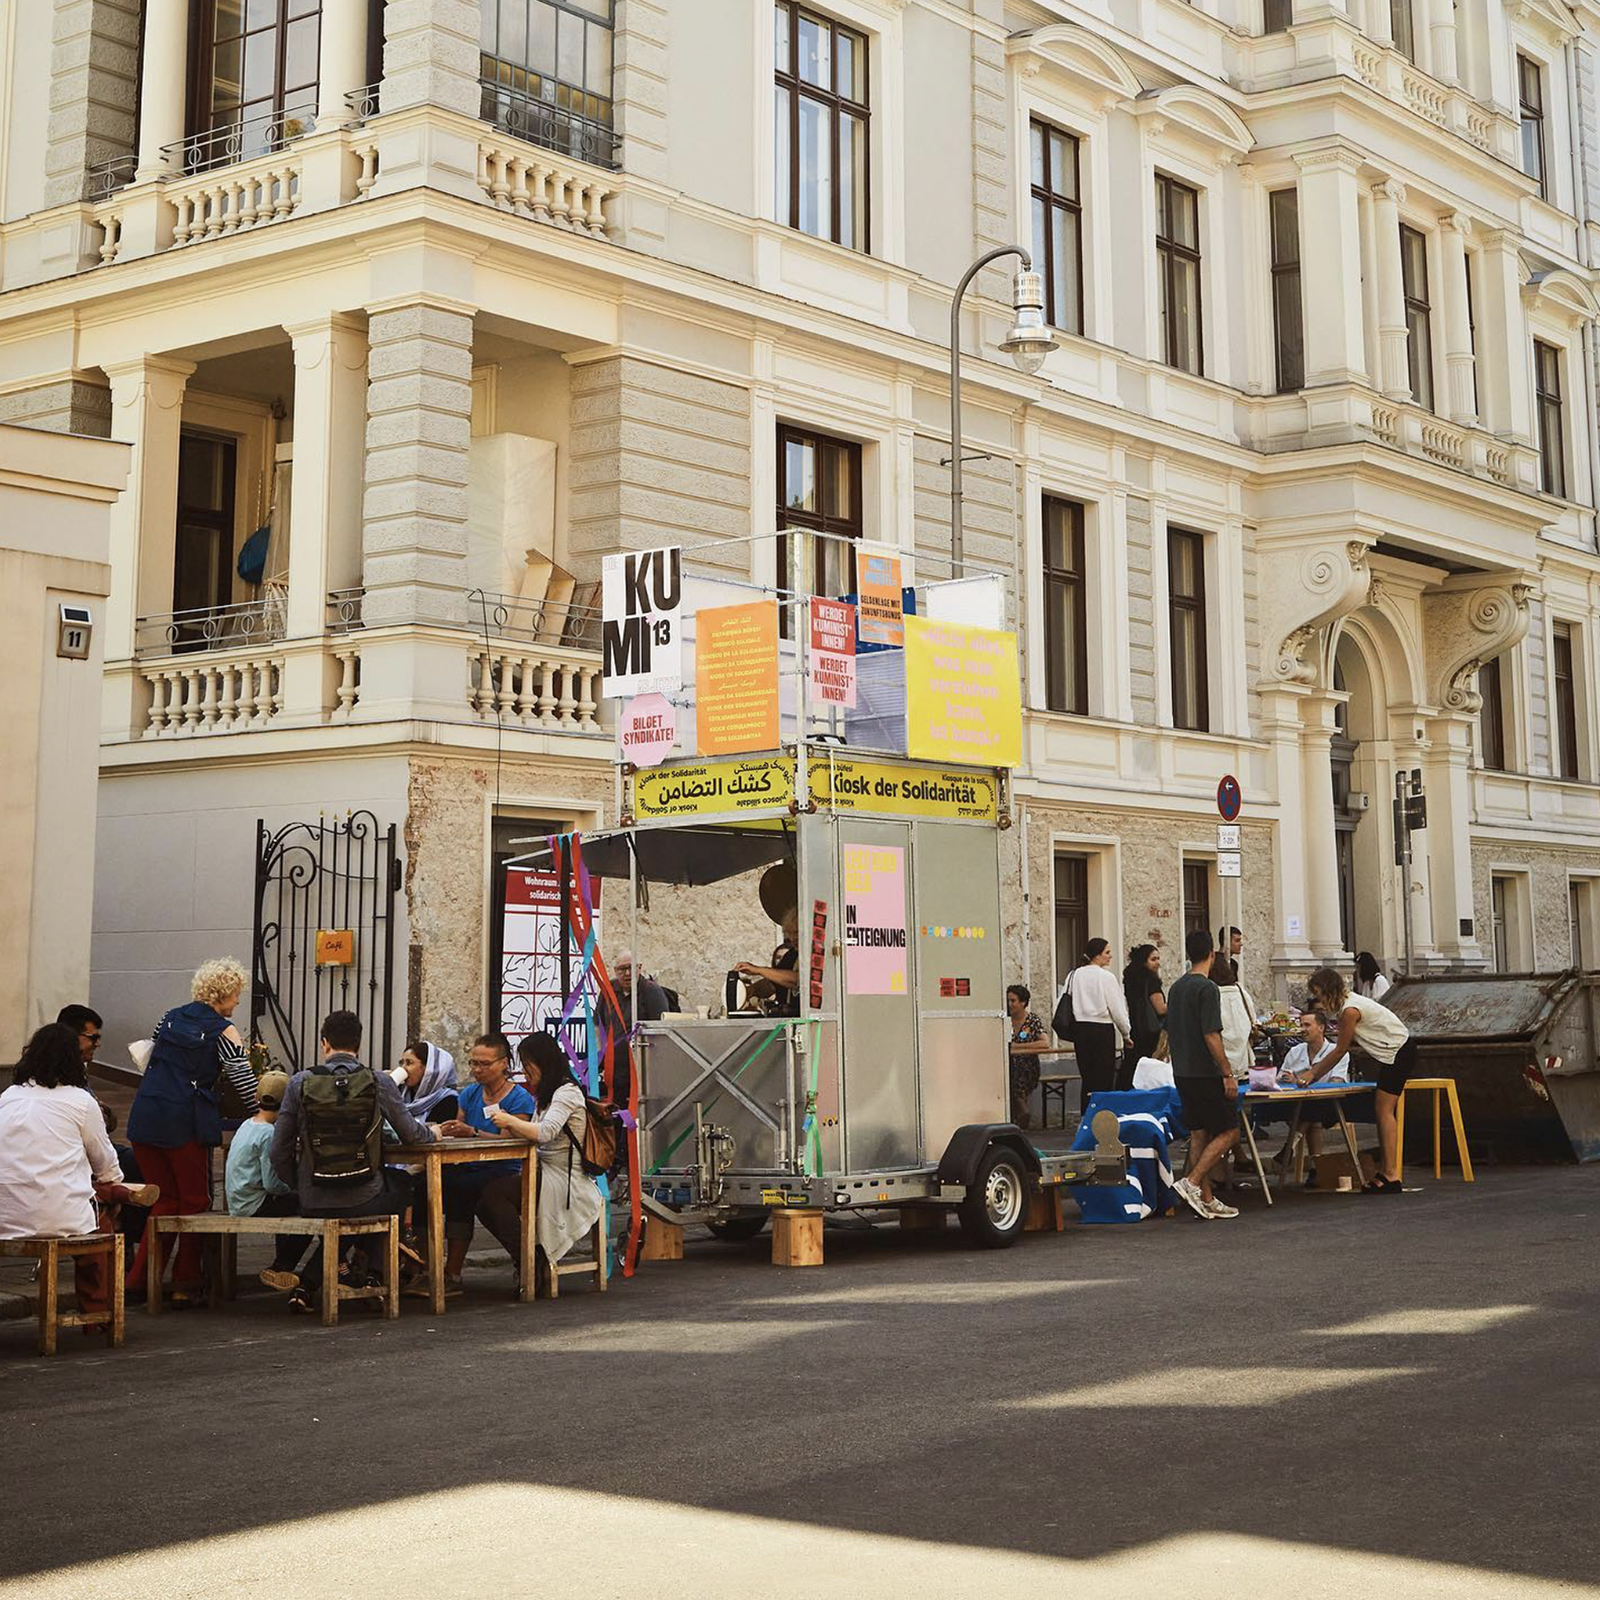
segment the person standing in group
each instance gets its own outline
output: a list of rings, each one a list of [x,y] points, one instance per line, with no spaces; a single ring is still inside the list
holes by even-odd
[[[1190,1158],[1185,1176],[1175,1184],[1175,1191],[1196,1214],[1209,1220],[1238,1216],[1237,1210],[1220,1202],[1213,1193],[1210,1175],[1237,1143],[1239,1136],[1235,1079],[1223,1044],[1221,994],[1210,976],[1214,953],[1213,937],[1205,930],[1192,930],[1184,941],[1189,970],[1172,985],[1167,996],[1167,1035],[1175,1081],[1190,1135]]]
[[[1210,977],[1218,987],[1220,994],[1224,1048],[1236,1079],[1246,1076],[1254,1064],[1253,1038],[1257,1029],[1254,1000],[1242,983],[1237,965],[1227,958],[1216,956],[1213,961]]]
[[[127,1132],[143,1180],[159,1185],[160,1198],[153,1209],[155,1215],[192,1215],[210,1210],[210,1150],[221,1143],[220,1085],[225,1075],[232,1085],[247,1117],[257,1110],[256,1080],[243,1040],[231,1020],[249,976],[244,966],[226,958],[205,962],[193,976],[190,1003],[167,1011],[155,1029],[148,1063],[130,1109]],[[193,1303],[201,1282],[200,1237],[188,1233],[179,1238],[170,1304],[181,1308]],[[148,1232],[128,1272],[135,1298],[145,1280]],[[163,1235],[159,1241],[164,1267],[174,1236]]]
[[[1362,996],[1377,1001],[1382,1001],[1393,985],[1383,972],[1374,956],[1369,951],[1361,951],[1356,958],[1356,992]]]
[[[1068,976],[1061,992],[1071,1018],[1069,1036],[1073,1044],[1081,1082],[1080,1110],[1086,1108],[1090,1095],[1115,1088],[1120,1044],[1132,1035],[1122,984],[1110,970],[1111,952],[1107,939],[1091,938],[1077,967]],[[1059,1001],[1057,1009],[1058,1033],[1065,1014]]]
[[[1119,1089],[1129,1089],[1140,1059],[1152,1056],[1164,1026],[1166,1002],[1159,974],[1159,950],[1154,944],[1143,943],[1132,947],[1122,978],[1124,995],[1131,1031],[1130,1041],[1123,1053],[1116,1084]]]
[[[1052,1050],[1047,1029],[1038,1016],[1029,1009],[1032,992],[1023,984],[1012,984],[1005,990],[1010,1034],[1009,1074],[1011,1119],[1019,1128],[1032,1127],[1031,1098],[1040,1078],[1039,1056]]]
[[[1398,1147],[1397,1106],[1415,1062],[1415,1042],[1401,1018],[1378,1001],[1349,990],[1344,978],[1336,969],[1325,967],[1313,973],[1308,982],[1312,1006],[1338,1022],[1334,1046],[1318,1063],[1318,1076],[1331,1076],[1353,1049],[1359,1049],[1377,1065],[1374,1101],[1380,1149],[1380,1171],[1363,1191],[1378,1194],[1401,1194],[1401,1154]]]

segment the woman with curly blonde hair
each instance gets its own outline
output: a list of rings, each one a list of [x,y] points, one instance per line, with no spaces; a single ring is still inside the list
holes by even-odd
[[[257,1104],[255,1079],[242,1038],[231,1020],[249,976],[244,966],[226,957],[204,963],[193,976],[190,1003],[170,1010],[155,1028],[149,1061],[129,1114],[127,1129],[143,1178],[158,1185],[162,1194],[152,1209],[154,1215],[190,1215],[210,1209],[210,1150],[222,1142],[218,1090],[225,1073],[251,1115]],[[170,1303],[176,1307],[191,1304],[201,1284],[199,1237],[187,1234],[179,1239]],[[149,1237],[148,1231],[129,1270],[133,1286],[143,1286]],[[163,1266],[172,1241],[170,1234],[161,1239]]]

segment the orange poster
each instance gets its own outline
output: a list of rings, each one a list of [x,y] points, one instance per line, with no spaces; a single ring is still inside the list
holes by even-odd
[[[902,571],[900,557],[886,549],[870,545],[863,541],[857,549],[858,615],[858,637],[863,643],[891,648],[902,648],[905,640],[903,620]]]
[[[778,607],[774,599],[699,611],[695,615],[696,727],[698,753],[706,756],[775,749],[779,743],[778,644]]]

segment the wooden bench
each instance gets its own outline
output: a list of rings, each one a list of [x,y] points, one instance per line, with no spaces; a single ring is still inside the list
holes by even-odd
[[[337,1325],[340,1302],[373,1298],[382,1301],[385,1318],[393,1320],[399,1316],[399,1219],[394,1215],[365,1218],[275,1217],[235,1217],[225,1213],[200,1213],[188,1215],[151,1217],[146,1227],[160,1233],[199,1235],[208,1240],[212,1264],[209,1299],[213,1307],[232,1297],[236,1286],[236,1240],[242,1235],[296,1234],[322,1238],[321,1320],[324,1326]],[[384,1235],[386,1240],[385,1284],[369,1288],[352,1288],[339,1283],[338,1268],[343,1241],[366,1235]],[[161,1311],[161,1254],[152,1236],[147,1251],[147,1309],[153,1314]]]
[[[1068,1100],[1069,1088],[1080,1083],[1080,1076],[1076,1072],[1042,1075],[1039,1081],[1041,1100],[1041,1126],[1047,1130],[1050,1126],[1050,1109],[1053,1099],[1060,1113],[1060,1128],[1065,1129],[1068,1125]]]
[[[36,1237],[0,1239],[0,1257],[34,1259],[39,1263],[36,1287],[39,1355],[51,1356],[57,1352],[57,1335],[60,1328],[104,1326],[111,1347],[123,1345],[125,1332],[125,1293],[124,1240],[119,1232],[65,1237]],[[61,1311],[58,1304],[60,1263],[63,1257],[71,1259],[99,1254],[108,1257],[108,1309],[100,1312]]]

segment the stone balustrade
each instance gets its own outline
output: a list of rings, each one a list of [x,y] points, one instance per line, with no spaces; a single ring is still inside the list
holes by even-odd
[[[598,735],[605,733],[598,717],[597,687],[601,668],[597,654],[551,649],[505,641],[479,643],[469,664],[468,703],[478,720],[502,725],[565,730]]]
[[[488,132],[478,140],[478,186],[496,208],[603,240],[607,235],[603,204],[617,191],[617,176],[499,132]]]
[[[172,658],[138,661],[136,669],[149,691],[148,722],[141,735],[142,739],[174,738],[266,728],[281,710],[285,659],[280,646],[254,646],[235,651],[205,651]]]

